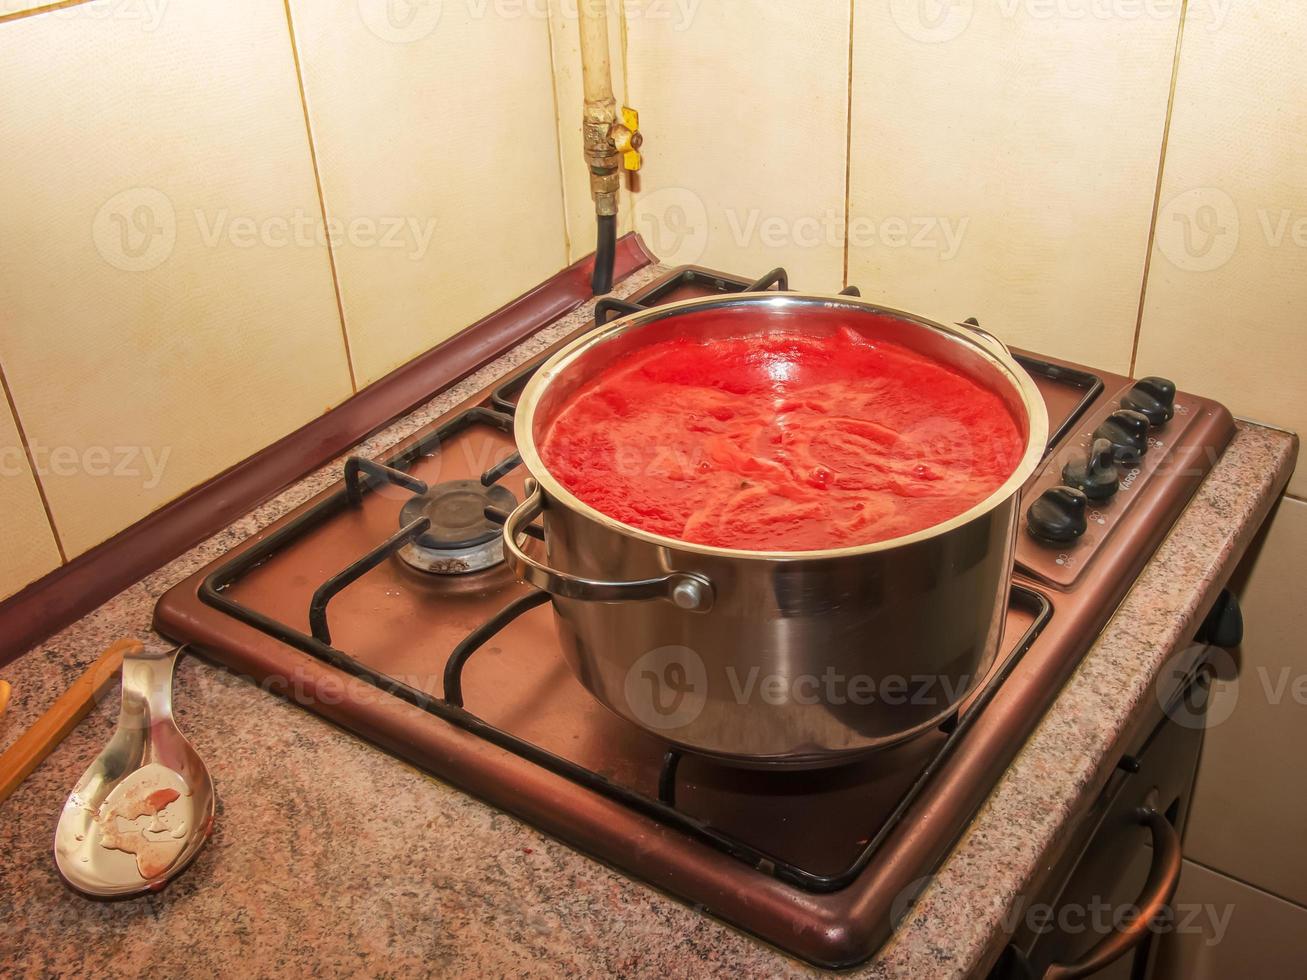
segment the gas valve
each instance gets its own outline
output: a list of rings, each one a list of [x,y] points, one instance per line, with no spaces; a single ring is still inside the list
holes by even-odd
[[[621,166],[624,171],[633,172],[640,170],[643,161],[639,150],[643,142],[643,137],[639,130],[639,115],[637,110],[624,106],[621,109],[622,122],[614,122],[611,131],[611,135],[615,148],[622,156]]]

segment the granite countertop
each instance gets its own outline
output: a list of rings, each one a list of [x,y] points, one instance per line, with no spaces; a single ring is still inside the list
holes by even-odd
[[[113,731],[117,713],[117,686],[0,809],[0,960],[8,973],[190,976],[366,973],[393,976],[452,972],[515,976],[569,973],[678,976],[805,975],[817,972],[700,912],[595,861],[205,661],[188,657],[178,665],[175,698],[177,720],[210,768],[220,796],[215,833],[192,867],[160,894],[111,903],[84,900],[61,883],[52,860],[53,829],[67,792]],[[1296,451],[1296,438],[1277,429],[1245,423],[1022,752],[890,941],[857,977],[963,977],[990,949],[1003,917],[1077,812],[1102,787],[1117,745],[1170,655],[1184,642],[1201,607],[1268,510]],[[0,749],[6,748],[110,642],[126,635],[167,647],[149,628],[154,603],[168,588],[339,478],[338,459],[130,588],[0,671],[14,686],[12,704],[0,721]],[[587,321],[588,304],[353,450],[375,456]],[[615,292],[626,296],[664,271],[651,266],[626,279]]]

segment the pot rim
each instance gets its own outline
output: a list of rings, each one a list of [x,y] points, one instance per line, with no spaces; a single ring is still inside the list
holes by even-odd
[[[543,362],[524,388],[514,411],[514,435],[519,455],[547,498],[557,500],[598,524],[650,544],[679,552],[719,558],[771,561],[815,560],[850,557],[895,549],[939,537],[976,520],[1003,505],[1026,483],[1044,458],[1048,436],[1047,407],[1033,380],[1000,342],[981,331],[938,323],[894,308],[877,305],[855,297],[791,292],[754,292],[696,298],[669,303],[617,318],[580,336]],[[661,320],[698,310],[739,305],[759,305],[771,308],[802,306],[851,310],[891,316],[940,333],[969,346],[1009,379],[1026,411],[1028,432],[1024,456],[1007,480],[983,500],[946,521],[912,533],[875,542],[832,549],[800,551],[765,551],[711,546],[653,533],[613,518],[576,497],[554,477],[538,453],[532,429],[537,408],[549,385],[586,352],[609,340]]]

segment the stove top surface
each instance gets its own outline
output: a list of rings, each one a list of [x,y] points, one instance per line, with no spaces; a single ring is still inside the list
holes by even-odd
[[[1113,500],[1090,508],[1087,532],[1074,544],[1050,546],[1023,531],[1001,653],[984,684],[939,731],[843,767],[803,772],[735,769],[684,754],[604,709],[580,686],[560,655],[546,595],[516,581],[500,559],[492,520],[523,498],[525,473],[516,462],[511,415],[516,396],[546,354],[404,442],[383,463],[351,459],[343,481],[171,590],[155,610],[158,629],[480,797],[799,956],[827,966],[846,966],[872,955],[906,910],[912,884],[935,869],[1020,746],[1232,434],[1233,422],[1220,405],[1180,393],[1175,414]],[[1017,354],[1045,397],[1053,435],[1048,460],[1024,490],[1027,501],[1060,483],[1063,463],[1089,451],[1093,432],[1131,390],[1131,380],[1046,358]],[[632,302],[654,304],[699,295],[788,286],[780,269],[755,283],[709,270],[682,267],[646,288]],[[632,309],[632,303],[605,298],[595,311],[602,320]]]

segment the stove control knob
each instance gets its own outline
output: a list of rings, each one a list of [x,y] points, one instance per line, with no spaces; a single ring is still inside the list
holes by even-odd
[[[1150,423],[1147,417],[1138,411],[1126,409],[1119,409],[1111,413],[1093,433],[1095,440],[1106,439],[1111,445],[1113,457],[1119,463],[1133,465],[1139,462],[1147,450],[1147,441]]]
[[[1067,463],[1062,472],[1063,481],[1068,486],[1080,490],[1089,500],[1102,501],[1111,498],[1119,488],[1119,478],[1115,464],[1112,442],[1103,438],[1096,438],[1086,458]]]
[[[1120,401],[1122,408],[1136,411],[1145,416],[1153,427],[1162,426],[1174,416],[1174,401],[1176,390],[1174,383],[1164,378],[1151,376],[1140,379]]]
[[[1084,534],[1087,527],[1087,497],[1081,491],[1069,487],[1059,486],[1048,489],[1033,502],[1027,512],[1027,525],[1032,535],[1044,542],[1052,544],[1066,544],[1074,541]]]

